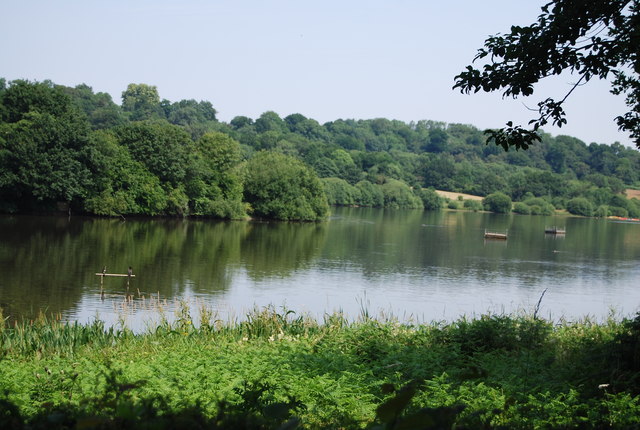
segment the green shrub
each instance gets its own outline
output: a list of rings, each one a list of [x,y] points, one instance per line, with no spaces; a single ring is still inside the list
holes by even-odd
[[[481,202],[477,200],[465,200],[463,204],[464,208],[471,210],[475,212],[482,210],[483,210],[483,206]]]
[[[611,216],[623,217],[624,218],[628,217],[629,213],[628,213],[627,209],[621,207],[615,206],[609,206],[609,212]]]
[[[380,186],[372,183],[366,180],[362,180],[356,184],[355,188],[359,191],[357,203],[361,206],[372,207],[382,207],[384,204],[384,195]]]
[[[528,215],[531,214],[531,208],[526,204],[522,202],[515,202],[513,206],[513,212],[524,215]]]
[[[572,199],[567,202],[567,211],[572,214],[577,215],[586,216],[584,217],[589,217],[593,215],[593,207],[590,201],[583,197],[577,197]]]
[[[356,204],[360,199],[360,191],[355,187],[351,185],[345,180],[338,178],[323,178],[321,180],[323,184],[325,192],[327,196],[327,200],[330,205],[338,205],[347,206]]]
[[[530,207],[530,213],[533,215],[552,215],[555,211],[555,207],[553,205],[543,198],[537,197],[530,197],[522,202]]]
[[[611,197],[608,203],[610,207],[616,206],[617,207],[622,208],[627,211],[627,215],[617,215],[620,216],[628,216],[634,218],[640,217],[640,202],[637,198],[628,199],[621,195],[615,195]]]
[[[416,196],[408,185],[401,181],[393,179],[388,179],[381,187],[384,197],[384,207],[388,208],[397,209],[403,208],[412,209],[423,208],[422,200],[417,196]]]
[[[422,200],[424,209],[427,210],[437,210],[443,208],[443,198],[438,195],[433,189],[425,188],[420,188],[417,192],[418,197]]]
[[[566,208],[566,199],[565,199],[561,197],[553,197],[551,202],[555,208],[556,209],[561,210]]]
[[[541,207],[543,206],[548,202],[542,198],[538,197],[530,197],[526,199],[522,202],[529,206],[533,206],[535,205]]]
[[[512,208],[512,202],[510,197],[505,194],[501,192],[497,192],[489,195],[483,199],[483,204],[486,209],[493,212],[500,213],[510,213]]]
[[[595,217],[604,218],[608,217],[610,214],[609,209],[607,205],[599,205],[594,214]]]
[[[628,207],[629,215],[630,217],[635,218],[640,218],[640,200],[639,200],[635,198],[629,200],[630,203]]]
[[[167,215],[180,216],[185,216],[189,215],[189,198],[185,193],[183,187],[177,187],[170,191],[167,196],[167,202],[165,211]]]
[[[531,205],[530,207],[529,205],[530,211],[530,213],[533,215],[540,215],[542,212],[542,210],[540,206],[536,205]]]
[[[553,205],[549,204],[548,204],[541,208],[541,215],[547,215],[545,216],[551,215],[555,213],[555,209]]]

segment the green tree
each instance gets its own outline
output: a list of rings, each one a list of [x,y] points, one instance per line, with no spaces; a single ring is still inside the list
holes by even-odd
[[[614,173],[617,162],[617,157],[610,145],[591,143],[588,148],[590,153],[589,160],[589,165],[598,172],[608,176]]]
[[[501,192],[496,192],[489,195],[483,199],[483,206],[488,210],[492,212],[501,213],[510,213],[512,209],[512,201],[510,197],[505,194]]]
[[[71,97],[71,98],[86,115],[93,130],[109,128],[124,124],[126,119],[120,106],[113,102],[111,96],[107,93],[101,92],[94,94],[92,88],[85,84],[80,84],[73,88],[60,86],[63,91]]]
[[[594,206],[604,205],[608,205],[610,200],[614,195],[609,188],[604,188],[591,186],[586,190],[582,192],[573,193],[574,196],[578,196],[587,198]]]
[[[10,83],[8,87],[0,93],[0,104],[3,108],[0,126],[0,197],[6,210],[17,210],[21,207],[31,210],[51,209],[57,202],[79,203],[86,195],[87,188],[91,181],[91,174],[87,166],[87,152],[86,147],[89,134],[89,127],[85,117],[65,93],[50,82],[35,83],[19,80]]]
[[[611,207],[615,206],[616,207],[624,208],[628,213],[632,208],[632,204],[630,200],[625,197],[621,195],[613,195],[607,204]]]
[[[183,127],[194,139],[198,139],[208,131],[212,131],[217,124],[216,111],[210,102],[206,101],[198,101],[192,99],[190,100],[183,100],[173,103],[164,100],[162,104],[163,105],[164,115],[170,123]]]
[[[426,188],[422,188],[416,192],[417,196],[422,200],[424,209],[427,210],[437,210],[442,208],[444,200],[432,189]]]
[[[255,128],[258,133],[263,133],[267,131],[274,131],[280,133],[286,132],[287,128],[285,123],[276,112],[271,111],[267,111],[262,114],[255,122]]]
[[[262,150],[271,150],[275,148],[280,140],[282,139],[283,135],[281,132],[274,130],[268,130],[263,132],[258,135],[257,144],[258,142],[257,149]]]
[[[615,170],[615,174],[617,178],[618,178],[626,184],[633,184],[637,182],[640,178],[640,172],[634,168],[631,160],[626,158],[620,160]]]
[[[618,116],[616,121],[621,130],[627,131],[640,149],[640,62],[638,46],[640,46],[640,2],[636,0],[605,0],[588,2],[571,0],[554,0],[542,7],[542,13],[535,23],[525,27],[512,26],[509,34],[492,36],[486,39],[484,47],[479,50],[474,60],[489,60],[480,70],[470,66],[455,78],[454,88],[458,88],[464,93],[483,91],[502,91],[503,97],[531,96],[534,92],[534,85],[544,78],[569,71],[576,76],[575,83],[563,98],[557,101],[550,97],[538,103],[538,117],[531,120],[531,130],[507,121],[506,127],[498,131],[487,130],[490,139],[507,150],[511,147],[526,149],[533,143],[540,140],[537,130],[550,122],[560,127],[567,122],[563,105],[574,89],[594,78],[611,80],[613,94],[625,96],[629,111]]]
[[[639,200],[635,198],[629,200],[629,205],[627,206],[628,212],[630,217],[635,218],[640,218],[640,200]]]
[[[162,182],[174,187],[182,183],[185,179],[190,164],[192,160],[191,155],[194,151],[193,142],[188,134],[181,128],[164,121],[140,121],[113,129],[121,144],[127,147],[134,159],[144,164],[150,172],[158,177]]]
[[[455,163],[453,157],[449,154],[438,154],[430,156],[423,155],[423,160],[424,164],[423,171],[424,185],[427,187],[433,187],[437,189],[448,190],[453,190],[453,178],[455,174]]]
[[[322,181],[327,198],[328,203],[331,205],[337,205],[348,206],[356,204],[360,200],[359,191],[357,188],[351,185],[345,180],[338,178],[323,178]]]
[[[209,132],[197,141],[197,148],[204,157],[207,162],[209,167],[215,172],[221,174],[229,171],[239,164],[241,158],[240,143],[223,133],[217,132]]]
[[[349,153],[342,149],[336,149],[331,152],[330,156],[336,167],[341,178],[353,184],[357,182],[362,176],[362,172],[357,167],[353,159]]]
[[[296,114],[291,114],[283,119],[290,132],[296,133],[309,139],[316,140],[322,140],[326,138],[326,133],[325,129],[321,127],[319,123],[315,120],[307,118],[297,112]]]
[[[559,145],[552,145],[548,150],[545,156],[545,159],[552,169],[554,173],[564,173],[566,169],[566,149]]]
[[[251,118],[244,116],[236,116],[229,123],[231,127],[235,130],[236,130],[240,129],[244,127],[248,127],[253,125],[253,121]]]
[[[113,132],[105,131],[97,131],[91,137],[91,169],[94,174],[94,183],[91,189],[91,193],[84,203],[84,209],[90,213],[107,216],[132,215],[157,215],[163,213],[167,207],[168,197],[160,184],[160,180],[147,169],[144,164],[139,161],[134,160],[126,147],[119,144],[116,136]]]
[[[325,219],[328,215],[329,209],[326,196],[322,184],[317,176],[311,169],[295,158],[279,153],[264,151],[258,153],[247,162],[244,189],[245,201],[251,205],[254,214],[261,217],[285,220],[315,221]]]
[[[164,109],[165,111],[165,115],[170,122],[177,125],[189,125],[198,122],[217,121],[216,116],[217,112],[213,107],[211,103],[207,101],[202,101],[198,102],[193,99],[167,104],[165,103]]]
[[[164,112],[161,106],[158,92],[156,86],[144,84],[133,84],[132,82],[122,94],[122,109],[129,113],[131,121],[136,121],[154,119],[165,118]]]
[[[243,200],[243,191],[242,180],[239,168],[240,158],[240,144],[229,136],[218,132],[211,132],[206,134],[195,143],[203,167],[198,173],[191,176],[187,183],[187,194],[193,201],[193,212],[197,215],[206,215],[234,219],[243,218],[246,214],[246,209]]]
[[[485,196],[491,193],[499,191],[504,192],[509,188],[508,184],[506,180],[492,171],[485,168],[486,169],[481,169],[474,184],[471,186],[471,194],[482,196]]]
[[[526,169],[522,171],[515,173],[508,182],[511,190],[511,194],[514,199],[519,200],[528,192],[536,196],[555,196],[564,195],[567,191],[566,180],[561,176],[548,171],[542,171],[538,169]]]
[[[359,200],[357,203],[362,206],[371,207],[384,207],[384,195],[381,189],[381,187],[366,180],[362,180],[357,183],[355,187],[359,190]]]
[[[429,135],[428,142],[425,147],[425,151],[437,153],[446,152],[448,144],[448,139],[449,137],[446,131],[442,128],[434,127],[429,130]]]

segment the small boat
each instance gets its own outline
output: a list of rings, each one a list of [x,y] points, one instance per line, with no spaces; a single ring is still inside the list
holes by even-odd
[[[545,227],[545,234],[555,234],[553,235],[560,234],[566,234],[566,229],[559,228],[555,226],[551,227]]]
[[[507,240],[507,233],[505,233],[489,232],[485,230],[484,234],[484,238],[487,239]]]

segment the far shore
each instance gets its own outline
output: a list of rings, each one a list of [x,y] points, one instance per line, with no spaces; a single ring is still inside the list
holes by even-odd
[[[439,190],[434,190],[438,195],[442,197],[451,199],[453,200],[458,199],[459,196],[466,200],[476,200],[480,201],[484,199],[484,196],[479,196],[468,194],[456,192],[445,191]],[[625,191],[626,197],[630,199],[635,198],[640,199],[640,190],[632,189],[626,189]]]
[[[485,197],[468,194],[455,192],[436,190],[435,191],[439,196],[453,200],[457,200],[460,195],[463,199],[468,200],[473,200],[482,201]]]

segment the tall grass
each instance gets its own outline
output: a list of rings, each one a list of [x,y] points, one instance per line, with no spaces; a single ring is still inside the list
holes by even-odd
[[[40,356],[46,353],[72,354],[81,346],[89,345],[96,348],[101,348],[113,344],[132,333],[127,330],[119,330],[112,327],[106,328],[104,322],[98,320],[86,325],[75,323],[62,322],[59,317],[47,317],[42,313],[34,320],[14,321],[13,325],[8,325],[3,322],[0,328],[0,347],[4,355],[15,354],[30,355],[34,354]]]

